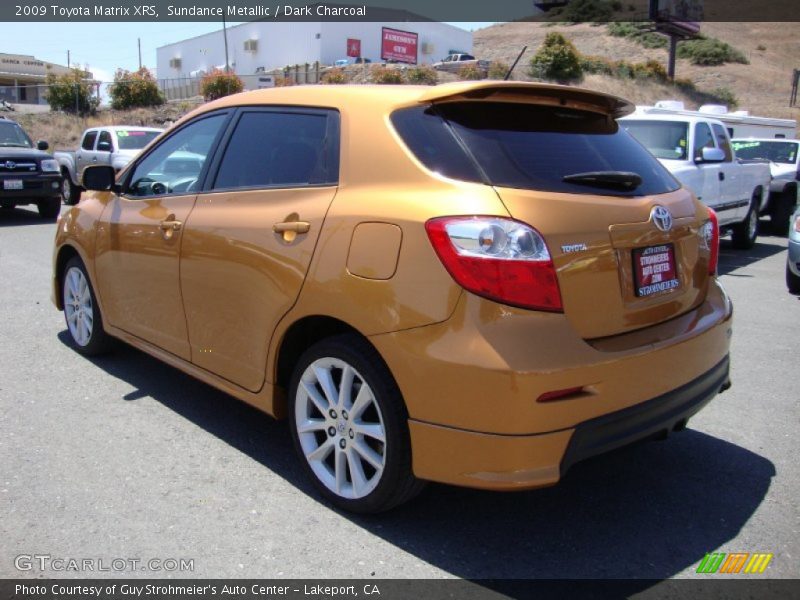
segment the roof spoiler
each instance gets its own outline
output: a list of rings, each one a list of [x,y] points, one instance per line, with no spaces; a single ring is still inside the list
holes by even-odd
[[[479,82],[460,82],[433,86],[417,99],[421,103],[432,103],[462,101],[502,101],[527,102],[544,105],[561,106],[605,114],[617,118],[633,113],[636,107],[630,102],[616,96],[575,87],[552,84],[519,82],[489,81],[484,80]]]

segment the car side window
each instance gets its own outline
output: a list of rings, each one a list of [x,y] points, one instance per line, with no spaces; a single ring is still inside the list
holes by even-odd
[[[727,132],[724,127],[716,123],[712,125],[717,140],[719,148],[722,149],[725,154],[725,162],[731,162],[733,157],[730,143]]]
[[[320,111],[315,113],[264,111],[248,111],[241,115],[224,152],[214,184],[213,189],[288,187],[334,184],[338,182],[338,136],[330,126],[329,119],[335,117]]]
[[[93,150],[95,141],[97,137],[97,131],[91,131],[86,133],[83,139],[82,145],[82,149],[89,151]]]
[[[97,147],[99,151],[101,148],[101,144],[106,144],[103,149],[107,149],[109,152],[113,147],[112,140],[110,132],[106,130],[102,130],[99,135]]]
[[[716,146],[710,127],[705,123],[701,122],[696,124],[695,128],[694,149],[694,159],[702,159],[702,152],[703,148],[715,148]]]
[[[125,192],[127,196],[144,197],[189,193],[198,190],[200,184],[199,179],[206,161],[213,150],[215,141],[221,130],[227,115],[217,114],[207,117],[200,118],[183,127],[165,140],[139,161],[130,178]]]

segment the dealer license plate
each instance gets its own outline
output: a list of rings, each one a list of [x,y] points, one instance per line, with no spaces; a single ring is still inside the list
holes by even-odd
[[[651,247],[633,249],[633,259],[635,292],[638,297],[645,297],[662,292],[674,290],[680,285],[677,273],[674,244],[665,244]]]
[[[12,179],[8,179],[3,181],[3,188],[6,190],[22,190],[24,186],[23,185],[23,180]]]

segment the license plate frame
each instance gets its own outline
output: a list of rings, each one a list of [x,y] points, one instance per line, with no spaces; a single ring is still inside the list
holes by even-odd
[[[673,243],[667,243],[633,249],[632,254],[634,292],[637,298],[647,298],[657,294],[673,292],[680,287],[680,283],[675,252],[675,247]]]
[[[3,182],[3,189],[11,191],[12,190],[24,190],[24,181],[20,179],[4,179]]]

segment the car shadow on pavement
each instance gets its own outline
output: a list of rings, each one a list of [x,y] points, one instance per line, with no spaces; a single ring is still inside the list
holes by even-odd
[[[642,443],[576,464],[556,487],[524,492],[496,493],[431,484],[415,501],[378,516],[339,514],[400,549],[455,576],[472,579],[630,579],[623,583],[627,596],[697,565],[707,552],[716,550],[734,538],[750,519],[767,494],[775,469],[769,460],[749,450],[690,428],[663,441]],[[286,425],[122,343],[111,355],[90,360],[95,366],[137,388],[123,400],[151,397],[277,474],[305,494],[319,498],[299,466]],[[487,586],[514,596],[501,582],[483,582]],[[68,333],[61,331],[58,338],[68,346]],[[731,551],[754,551],[750,548],[735,548]]]
[[[25,206],[27,207],[4,208],[0,208],[0,228],[4,227],[49,224],[55,224],[55,219],[47,220],[41,218],[38,213],[35,206]]]
[[[720,252],[718,270],[719,275],[737,275],[733,272],[761,260],[786,251],[786,238],[766,236],[757,238],[756,244],[749,250],[738,250],[733,248],[730,240],[722,239],[720,245]]]

